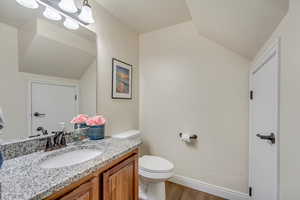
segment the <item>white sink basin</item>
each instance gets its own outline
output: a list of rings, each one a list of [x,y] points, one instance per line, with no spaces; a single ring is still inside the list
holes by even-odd
[[[42,162],[41,161],[40,167],[48,169],[55,168],[60,168],[69,166],[82,163],[86,161],[90,160],[102,154],[102,152],[98,150],[90,149],[78,149],[80,150],[75,150],[57,155],[52,157],[50,157]]]

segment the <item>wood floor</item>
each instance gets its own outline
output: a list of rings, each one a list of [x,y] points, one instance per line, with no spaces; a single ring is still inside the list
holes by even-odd
[[[225,200],[225,199],[218,197],[202,192],[198,191],[176,184],[169,182],[167,182],[166,185],[166,196],[167,196],[166,200]]]

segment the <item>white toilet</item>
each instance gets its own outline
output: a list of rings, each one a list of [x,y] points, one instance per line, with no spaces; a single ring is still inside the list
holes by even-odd
[[[139,164],[140,186],[140,195],[139,200],[165,200],[165,181],[173,176],[174,165],[169,161],[163,158],[155,156],[145,155],[139,159]],[[133,130],[111,136],[114,138],[123,139],[140,138],[141,136],[140,131],[136,130]]]

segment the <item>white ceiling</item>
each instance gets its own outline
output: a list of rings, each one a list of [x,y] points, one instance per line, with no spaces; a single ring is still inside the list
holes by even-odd
[[[26,72],[36,74],[58,77],[71,79],[75,79],[79,80],[84,73],[88,68],[95,60],[96,57],[81,49],[70,46],[67,45],[58,41],[55,41],[51,38],[45,37],[41,35],[36,35],[32,41],[27,49],[26,53],[20,66],[20,72]]]
[[[250,59],[253,58],[259,49],[270,36],[287,12],[288,10],[288,0],[186,0],[194,22],[200,34]]]
[[[271,34],[288,11],[289,0],[120,0],[93,0],[98,2],[115,16],[141,34],[187,21],[192,20],[200,34],[232,50],[249,59],[253,58],[259,49]],[[41,14],[41,10],[24,9],[13,0],[0,0],[0,21],[17,26],[20,26],[30,19],[35,18]]]
[[[186,21],[191,20],[191,17],[189,11],[185,2],[185,0],[94,0],[99,3],[114,15],[122,21],[130,26],[138,32],[142,33],[151,31],[155,30]]]
[[[66,29],[51,23],[47,20],[37,18],[35,22],[25,24],[20,28],[18,29],[19,57],[20,64],[19,69],[22,72],[26,72],[36,74],[59,77],[71,79],[80,79],[83,74],[96,59],[96,40],[91,41],[90,38],[86,38],[78,35],[76,31],[72,32]]]
[[[192,19],[200,34],[222,45],[227,48],[232,50],[247,58],[252,59],[258,50],[271,34],[287,12],[289,0],[120,0],[95,0],[122,21],[130,26],[140,33],[148,32],[187,21]]]

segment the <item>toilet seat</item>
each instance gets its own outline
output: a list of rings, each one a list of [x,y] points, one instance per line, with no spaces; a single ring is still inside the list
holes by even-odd
[[[173,176],[173,172],[161,173],[153,173],[149,172],[139,169],[139,174],[142,179],[146,179],[150,182],[158,182],[167,180]]]
[[[167,173],[173,171],[174,167],[174,165],[169,161],[163,158],[155,156],[151,156],[147,155],[142,157],[139,159],[139,166],[141,170],[151,173]]]

